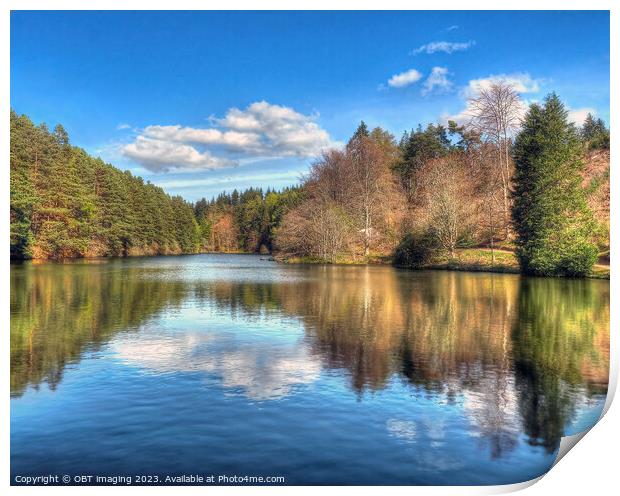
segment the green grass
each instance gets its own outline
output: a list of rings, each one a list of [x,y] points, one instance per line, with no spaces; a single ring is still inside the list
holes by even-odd
[[[308,256],[300,257],[291,257],[285,258],[276,256],[275,259],[280,262],[291,264],[322,264],[345,265],[377,265],[375,264],[386,265],[391,264],[392,260],[390,256],[380,255],[371,255],[367,257],[360,257],[355,259],[343,257],[341,257],[334,261],[330,261],[319,257]]]
[[[456,257],[452,258],[447,254],[437,256],[433,261],[421,268],[432,269],[465,271],[484,272],[513,273],[521,273],[518,261],[513,251],[502,249],[494,249],[494,262],[492,251],[488,248],[469,248],[456,250]],[[337,260],[334,264],[345,265],[390,264],[392,257],[373,255],[366,258],[350,259],[345,258]],[[277,259],[280,261],[293,264],[311,264],[330,263],[320,258],[314,257],[295,257],[286,259]],[[610,279],[610,269],[608,265],[596,264],[590,277],[600,279]]]
[[[487,248],[457,249],[456,258],[451,258],[447,255],[440,256],[432,263],[425,268],[454,270],[496,272],[511,273],[520,273],[520,269],[518,261],[514,252],[506,250],[495,250],[494,254],[495,260],[493,264],[493,256],[491,250]],[[594,266],[592,273],[587,277],[601,279],[610,279],[610,265],[598,264]]]
[[[494,250],[494,261],[492,250],[484,248],[473,248],[457,250],[456,257],[452,258],[448,255],[442,255],[436,258],[432,263],[428,264],[427,268],[456,270],[519,273],[520,271],[518,262],[513,252],[505,250]]]
[[[601,279],[609,279],[610,277],[610,266],[608,265],[604,265],[598,264],[594,266],[592,274],[588,277],[594,278]]]

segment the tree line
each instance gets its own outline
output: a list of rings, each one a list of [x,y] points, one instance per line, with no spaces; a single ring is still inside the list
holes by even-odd
[[[542,104],[531,104],[527,110],[510,84],[500,81],[479,90],[469,101],[469,121],[460,125],[452,121],[446,126],[432,124],[404,133],[399,142],[381,127],[371,130],[362,122],[344,149],[327,152],[313,164],[303,186],[305,194],[299,206],[286,215],[276,233],[276,248],[286,256],[334,262],[343,262],[393,254],[396,265],[414,267],[426,266],[440,253],[456,258],[458,248],[482,247],[514,250],[524,272],[542,275],[584,275],[590,272],[601,250],[609,245],[608,230],[592,214],[584,185],[584,156],[592,149],[609,149],[609,131],[602,120],[589,115],[581,129],[569,122],[567,110],[556,94],[550,94]]]
[[[599,254],[609,243],[608,232],[592,213],[586,197],[606,179],[597,177],[584,187],[584,157],[591,150],[609,150],[609,131],[602,120],[589,115],[580,129],[568,122],[568,112],[556,94],[549,95],[544,103],[525,106],[510,84],[499,81],[479,90],[468,102],[469,120],[465,123],[431,124],[405,132],[399,140],[382,128],[369,129],[363,121],[343,149],[327,151],[313,163],[300,185],[278,191],[255,188],[223,194],[209,200],[204,198],[192,204],[128,172],[121,171],[69,143],[66,131],[59,124],[51,132],[44,124],[36,126],[28,117],[11,112],[11,258],[60,258],[210,252],[272,252],[285,259],[331,262],[367,261],[390,256],[397,265],[415,267],[427,264],[440,253],[455,258],[460,248],[476,247],[514,249],[525,272],[552,275],[586,275]]]
[[[234,252],[270,252],[273,248],[272,232],[287,211],[302,194],[301,187],[290,187],[278,192],[253,188],[241,192],[223,193],[210,201],[203,199],[193,204],[180,197],[167,195],[163,189],[89,155],[83,150],[70,144],[67,131],[59,124],[51,132],[45,124],[36,125],[25,115],[20,116],[11,111],[10,178],[10,247],[11,259],[62,259],[84,257],[177,254],[211,251]]]
[[[285,187],[280,191],[268,189],[264,192],[261,188],[249,188],[240,192],[236,188],[230,193],[224,192],[209,201],[203,198],[194,204],[194,214],[200,228],[203,251],[214,252],[251,252],[270,253],[275,250],[274,241],[275,231],[288,211],[297,205],[304,194],[301,186]]]
[[[10,170],[10,250],[12,258],[58,259],[82,257],[168,254],[197,252],[199,248],[199,227],[195,219],[192,206],[180,197],[167,195],[161,188],[90,156],[84,150],[70,145],[67,133],[60,124],[51,131],[43,124],[37,126],[26,116],[11,111]]]

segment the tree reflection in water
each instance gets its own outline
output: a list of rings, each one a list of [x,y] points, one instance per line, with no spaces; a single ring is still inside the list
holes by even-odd
[[[276,369],[268,369],[269,380],[261,381],[246,376],[256,372],[248,368],[241,377],[236,363],[268,362],[269,343],[234,350],[230,356],[225,348],[215,351],[198,339],[210,354],[208,367],[190,363],[197,354],[190,339],[177,349],[178,356],[168,354],[163,365],[156,353],[148,356],[148,348],[158,344],[145,338],[142,367],[211,371],[216,367],[224,385],[246,385],[246,394],[262,400],[291,393],[293,383],[307,383],[318,379],[321,369],[339,370],[349,377],[349,388],[359,396],[389,387],[392,381],[405,381],[415,394],[430,395],[449,404],[461,404],[472,432],[496,459],[511,451],[523,431],[531,443],[553,453],[567,425],[574,420],[580,400],[605,397],[609,367],[609,284],[605,281],[526,278],[515,275],[401,271],[386,267],[276,267],[268,278],[226,278],[220,274],[191,277],[154,265],[117,263],[13,266],[11,273],[11,396],[18,397],[29,387],[47,383],[52,390],[57,387],[67,364],[79,361],[84,351],[96,351],[122,333],[135,332],[148,322],[155,323],[164,312],[184,312],[190,306],[227,314],[242,330],[256,318],[285,317],[296,319],[304,333],[303,342],[279,347],[283,355]],[[386,426],[390,432],[413,440],[417,426],[396,419]],[[295,361],[287,360],[287,355],[301,357],[310,372],[295,380]],[[133,345],[140,347],[139,335]],[[244,359],[232,363],[234,356]]]

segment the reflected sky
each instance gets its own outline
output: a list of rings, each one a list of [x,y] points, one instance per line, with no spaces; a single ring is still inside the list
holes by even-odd
[[[540,475],[551,465],[562,435],[579,432],[595,423],[605,400],[609,363],[609,285],[608,281],[523,278],[515,275],[400,271],[389,267],[283,266],[257,256],[201,255],[61,264],[16,264],[11,271],[11,415],[12,471],[125,472],[139,469],[188,473],[203,465],[229,473],[283,474],[290,483],[447,484],[489,484],[517,482]],[[34,452],[26,447],[36,440],[41,449]]]
[[[168,335],[155,334],[147,328],[140,331],[143,335],[139,341],[131,339],[119,339],[112,344],[111,349],[124,364],[139,367],[150,373],[202,372],[215,375],[220,378],[223,387],[238,390],[253,400],[264,400],[275,399],[288,395],[295,385],[311,383],[319,377],[321,369],[320,361],[311,355],[309,347],[300,340],[292,341],[288,339],[259,341],[255,339],[245,340],[243,333],[206,334],[198,332],[173,333]]]

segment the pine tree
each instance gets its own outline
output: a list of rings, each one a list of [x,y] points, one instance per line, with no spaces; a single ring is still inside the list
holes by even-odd
[[[523,271],[528,274],[583,276],[590,272],[597,257],[597,249],[590,239],[593,226],[592,215],[587,206],[580,176],[583,165],[580,159],[581,147],[575,127],[567,121],[568,112],[555,93],[546,98],[543,106],[535,104],[531,105],[523,123],[523,127],[516,139],[513,152],[515,165],[512,217],[516,233],[517,254]]]
[[[403,135],[399,144],[400,152],[400,159],[394,163],[393,168],[399,179],[409,202],[415,200],[416,190],[416,175],[425,163],[434,158],[445,156],[450,151],[450,141],[448,137],[447,130],[441,125],[436,125],[430,124],[424,131],[420,124],[417,129]]]
[[[11,189],[10,215],[11,231],[10,244],[11,258],[47,258],[58,259],[91,256],[119,256],[137,254],[193,253],[200,249],[200,231],[191,205],[180,198],[172,198],[159,188],[88,155],[84,150],[70,145],[68,133],[61,125],[57,125],[52,132],[43,124],[36,126],[25,116],[19,116],[11,110],[11,148],[10,153]]]
[[[362,120],[354,133],[350,139],[348,143],[348,147],[354,146],[362,139],[369,137],[369,131],[366,123]]]
[[[590,149],[609,149],[610,145],[610,134],[603,120],[599,118],[595,119],[591,113],[588,114],[580,131],[581,138]]]
[[[34,240],[31,227],[33,211],[38,200],[33,179],[31,158],[35,128],[32,122],[25,116],[19,116],[11,110],[10,121],[11,129],[10,152],[10,252],[11,258],[31,258]]]

